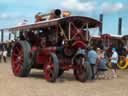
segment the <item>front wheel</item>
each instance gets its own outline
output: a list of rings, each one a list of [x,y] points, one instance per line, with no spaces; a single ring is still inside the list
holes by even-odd
[[[87,77],[86,71],[87,71],[86,67],[87,69],[85,57],[81,55],[79,55],[75,57],[74,60],[74,75],[76,79],[77,80],[81,82],[85,82],[87,80],[86,76]]]
[[[53,52],[48,58],[48,62],[49,63],[45,64],[44,73],[45,79],[50,82],[55,82],[57,77],[58,77],[59,67],[59,62],[57,57]]]

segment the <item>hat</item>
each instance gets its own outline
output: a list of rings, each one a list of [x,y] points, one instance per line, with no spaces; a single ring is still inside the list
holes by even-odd
[[[113,51],[116,51],[116,48],[112,48]]]
[[[98,50],[100,50],[100,48],[95,49]]]
[[[100,48],[97,48],[97,50],[100,50]]]

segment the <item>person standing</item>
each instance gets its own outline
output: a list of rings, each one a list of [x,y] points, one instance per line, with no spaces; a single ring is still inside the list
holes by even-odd
[[[95,52],[94,48],[90,48],[87,56],[88,57],[88,61],[91,66],[92,74],[92,78],[90,79],[95,80],[95,76],[96,64],[98,59],[98,55],[96,51]]]
[[[1,61],[3,50],[3,45],[0,41],[0,63]]]
[[[112,53],[113,51],[111,58],[110,58],[112,66],[112,72],[113,78],[117,78],[117,69],[118,57],[118,53],[117,53],[115,48],[112,48]]]
[[[7,46],[5,42],[3,45],[3,52],[2,56],[3,54],[3,59],[6,64],[7,52]]]
[[[107,73],[107,66],[106,67],[107,59],[105,58],[104,50],[100,49],[97,50],[97,53],[98,53],[98,60],[99,60],[99,63],[97,64],[97,74],[96,74],[98,79],[100,79],[101,76],[102,76],[102,78],[107,79],[108,77],[106,73]],[[100,75],[102,75],[100,76]]]

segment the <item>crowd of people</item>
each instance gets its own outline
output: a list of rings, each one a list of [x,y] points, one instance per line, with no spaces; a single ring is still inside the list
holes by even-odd
[[[11,55],[11,51],[14,41],[12,40],[13,41],[0,42],[0,62],[5,62],[6,64],[7,60],[7,57],[10,57]]]
[[[107,53],[107,51],[100,48],[95,48],[91,47],[90,49],[89,47],[88,54],[87,58],[88,56],[88,61],[91,67],[92,74],[92,78],[91,78],[92,80],[99,79],[102,77],[102,78],[107,79],[117,78],[117,64],[119,60],[119,55],[116,48],[112,48],[112,53],[108,58]],[[112,67],[111,70],[111,76],[110,78],[110,74],[107,74],[108,68],[107,64],[110,63]]]

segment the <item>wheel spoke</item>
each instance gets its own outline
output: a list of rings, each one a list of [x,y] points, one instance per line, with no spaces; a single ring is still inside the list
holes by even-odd
[[[13,55],[14,56],[16,56],[17,58],[18,54],[14,52]]]
[[[45,77],[49,82],[52,78],[54,66],[53,61],[51,55],[48,60],[48,62],[46,66],[45,67]]]
[[[18,64],[15,70],[17,71],[15,72],[19,72],[21,68],[21,66],[22,65]]]
[[[15,64],[13,65],[17,65],[19,61],[17,58],[13,63]]]
[[[49,73],[52,74],[53,70],[51,69],[50,68]]]
[[[83,82],[87,79],[84,78],[86,78],[85,65],[85,58],[83,57],[79,57],[75,59],[77,60],[76,61],[74,65],[75,65],[74,72],[74,76],[75,74],[76,79],[82,82]]]
[[[21,50],[17,47],[15,47],[15,50],[18,52]]]
[[[50,70],[46,69],[45,72],[45,77],[48,81],[49,80],[51,79],[50,74]]]
[[[77,73],[79,74],[83,73],[82,72],[81,68],[82,69],[81,67],[83,66],[79,65],[77,66],[78,70],[77,68]]]
[[[20,71],[22,66],[23,60],[23,51],[21,47],[17,46],[16,46],[14,50],[13,55],[14,56],[13,59],[13,63],[12,67],[13,67],[15,73],[18,74],[19,74]]]
[[[23,56],[23,51],[21,50],[18,54],[19,56]]]
[[[50,56],[48,63],[48,65],[51,65],[52,61],[52,58]]]

